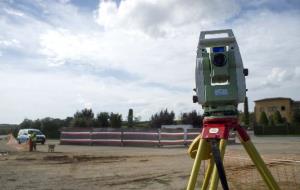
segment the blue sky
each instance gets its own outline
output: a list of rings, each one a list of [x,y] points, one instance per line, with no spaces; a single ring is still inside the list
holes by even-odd
[[[134,115],[146,120],[154,113],[164,108],[174,110],[178,117],[182,111],[201,110],[200,106],[192,103],[191,99],[195,85],[194,72],[197,43],[200,31],[227,28],[232,28],[238,40],[244,64],[251,71],[247,81],[248,94],[250,101],[262,98],[282,96],[300,100],[299,82],[300,76],[300,67],[297,60],[300,54],[300,3],[296,0],[256,0],[252,1],[242,0],[230,0],[226,1],[216,0],[207,1],[197,0],[134,0],[118,1],[74,0],[46,1],[40,0],[24,1],[5,0],[0,2],[0,105],[0,123],[19,123],[25,118],[35,119],[49,116],[61,118],[72,116],[75,111],[85,108],[92,108],[96,113],[103,111],[122,113],[125,119],[129,108],[134,108]],[[253,108],[253,101],[249,106]]]

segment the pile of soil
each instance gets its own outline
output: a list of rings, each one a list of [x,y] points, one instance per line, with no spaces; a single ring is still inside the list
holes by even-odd
[[[29,148],[27,143],[23,144],[19,144],[18,142],[12,134],[8,134],[10,135],[6,135],[8,136],[0,140],[0,153],[3,152],[8,152],[25,151],[29,149]]]

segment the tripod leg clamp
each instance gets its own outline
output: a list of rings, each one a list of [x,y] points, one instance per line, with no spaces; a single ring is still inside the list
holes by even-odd
[[[189,156],[193,159],[195,159],[197,152],[200,140],[203,137],[200,135],[196,137],[193,141],[189,147],[188,152]],[[211,147],[209,143],[205,140],[204,142],[204,146],[205,146],[203,155],[201,155],[200,159],[203,160],[207,160],[211,158]]]

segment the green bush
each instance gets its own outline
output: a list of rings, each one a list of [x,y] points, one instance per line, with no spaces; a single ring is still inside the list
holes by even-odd
[[[287,123],[283,124],[280,124],[272,126],[255,125],[254,128],[254,134],[257,135],[300,135],[300,126],[298,125],[290,125]]]
[[[265,112],[261,112],[260,119],[259,120],[259,124],[265,126],[267,126],[269,122],[269,121]]]

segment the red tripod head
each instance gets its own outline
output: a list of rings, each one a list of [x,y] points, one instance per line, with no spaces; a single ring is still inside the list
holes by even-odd
[[[249,140],[249,136],[247,134],[244,129],[242,129],[238,122],[238,118],[234,117],[216,118],[210,118],[206,117],[208,118],[204,118],[203,123],[202,138],[207,139],[228,139],[230,130],[232,128],[236,130],[239,134],[241,138],[245,141]]]

